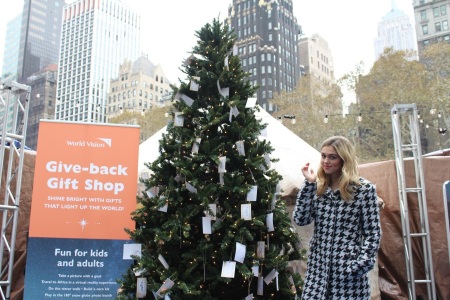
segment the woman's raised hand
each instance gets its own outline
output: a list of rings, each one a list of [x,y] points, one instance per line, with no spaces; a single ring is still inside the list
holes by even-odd
[[[303,175],[307,181],[311,183],[316,182],[317,175],[313,172],[315,171],[309,168],[310,164],[311,163],[306,163],[301,170]]]

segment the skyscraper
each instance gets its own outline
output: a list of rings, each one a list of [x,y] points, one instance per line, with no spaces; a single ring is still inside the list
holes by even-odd
[[[375,59],[378,59],[383,53],[386,48],[392,48],[396,51],[402,50],[407,51],[417,51],[417,46],[414,27],[408,15],[403,11],[398,9],[396,5],[396,1],[392,1],[392,10],[386,14],[378,24],[378,36],[374,39]]]
[[[3,60],[2,75],[2,80],[10,80],[17,81],[17,73],[19,54],[20,35],[21,27],[22,14],[19,14],[14,18],[7,23]]]
[[[62,11],[66,0],[24,0],[24,4],[22,13],[19,52],[17,67],[17,81],[25,83],[28,77],[47,66],[58,62]]]
[[[238,55],[240,56],[244,71],[250,73],[249,79],[253,85],[260,85],[257,94],[258,103],[269,112],[275,111],[271,101],[274,97],[274,93],[289,92],[295,88],[300,72],[298,57],[298,35],[302,32],[293,13],[293,0],[278,1],[270,0],[233,0],[233,4],[229,7],[227,21],[237,36]]]
[[[61,39],[61,46],[58,75],[57,100],[55,119],[71,121],[98,122],[105,122],[106,102],[110,79],[117,77],[118,66],[126,59],[135,60],[140,54],[140,16],[119,0],[78,0],[65,6],[63,14],[63,21]]]

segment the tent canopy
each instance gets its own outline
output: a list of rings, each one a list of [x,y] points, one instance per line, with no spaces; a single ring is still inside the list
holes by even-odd
[[[284,196],[290,194],[302,185],[304,178],[301,172],[301,169],[305,163],[310,162],[313,169],[317,169],[320,159],[320,152],[315,149],[287,128],[263,109],[261,107],[255,114],[256,118],[267,124],[265,131],[261,134],[260,138],[268,140],[274,149],[270,157],[279,160],[271,165],[283,178],[280,184]],[[166,131],[166,127],[165,126],[139,146],[138,171],[138,177],[144,178],[149,175],[149,171],[145,164],[155,161],[159,156],[159,142]]]

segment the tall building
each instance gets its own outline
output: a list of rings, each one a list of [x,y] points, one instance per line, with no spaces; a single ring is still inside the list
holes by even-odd
[[[5,42],[3,58],[2,75],[2,80],[10,80],[17,81],[17,75],[19,55],[20,35],[21,28],[22,14],[20,14],[7,23],[6,31],[5,36]]]
[[[55,119],[70,121],[97,122],[106,122],[106,103],[110,80],[117,77],[118,66],[126,59],[133,61],[138,58],[140,51],[140,16],[119,0],[78,0],[64,6],[59,66],[58,75],[57,100]]]
[[[299,43],[299,61],[304,75],[308,75],[325,84],[330,85],[335,83],[335,77],[333,59],[331,50],[328,45],[328,42],[317,33],[308,37],[300,38]]]
[[[61,17],[65,0],[24,0],[24,4],[22,13],[19,52],[17,67],[17,78],[19,82],[25,83],[28,77],[47,66],[58,62],[61,26]]]
[[[420,56],[422,51],[427,45],[439,42],[445,42],[450,43],[450,30],[449,26],[450,4],[450,0],[413,0],[414,11],[415,15],[416,32],[419,55]]]
[[[293,0],[278,1],[250,0],[233,0],[233,4],[229,6],[227,22],[237,35],[238,54],[241,59],[243,69],[250,74],[249,79],[253,85],[258,85],[257,98],[260,105],[269,112],[273,112],[275,108],[271,102],[275,94],[284,91],[290,92],[294,89],[300,75],[298,57],[298,35],[302,32],[293,13]]]
[[[39,121],[42,119],[54,119],[57,81],[57,72],[58,66],[54,64],[46,67],[42,70],[28,77],[26,84],[31,87],[31,91],[27,126],[26,145],[32,149],[37,149],[37,145],[39,126]]]
[[[415,36],[415,30],[408,15],[401,10],[397,8],[395,0],[392,0],[392,8],[382,19],[378,24],[378,35],[374,41],[375,57],[376,61],[383,53],[386,48],[392,48],[396,51],[400,50],[417,52],[417,44]],[[418,58],[416,56],[412,58]]]
[[[149,110],[153,107],[158,107],[165,106],[168,99],[172,91],[169,80],[165,76],[163,71],[160,65],[155,65],[150,61],[146,55],[143,55],[134,62],[127,60],[119,67],[119,76],[111,80],[110,85],[110,90],[107,99],[107,117],[113,117],[126,111],[141,112],[145,112]]]

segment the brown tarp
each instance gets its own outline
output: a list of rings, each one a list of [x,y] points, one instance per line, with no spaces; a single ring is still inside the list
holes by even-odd
[[[365,164],[360,166],[361,175],[375,184],[379,195],[385,202],[385,208],[381,211],[382,239],[378,258],[379,270],[379,283],[381,295],[381,299],[390,299],[394,300],[408,299],[408,293],[406,271],[406,266],[403,243],[399,196],[395,160]],[[423,157],[423,168],[425,184],[425,196],[427,202],[428,220],[430,232],[433,265],[437,298],[443,300],[450,299],[450,267],[447,236],[443,197],[443,184],[450,179],[450,151],[444,151]],[[415,267],[415,279],[425,279],[424,268],[424,257],[421,238],[412,237],[413,260]],[[408,206],[411,233],[420,232],[419,213],[417,198],[417,193],[408,193]],[[413,160],[405,160],[405,170],[406,188],[417,187]],[[428,300],[426,283],[416,283],[416,295]]]
[[[26,263],[26,251],[31,207],[35,162],[36,157],[35,152],[31,152],[26,151],[24,157],[19,203],[19,212],[14,255],[14,259],[10,300],[19,300],[23,299],[25,265]],[[5,149],[5,156],[1,182],[0,198],[2,204],[4,204],[4,200],[6,180],[9,155],[9,149]],[[4,256],[2,259],[2,270],[5,270],[5,268],[9,262],[9,252],[4,249]],[[15,191],[17,176],[16,174],[11,182],[10,187],[13,194],[16,195],[16,189]],[[17,170],[19,160],[17,156],[14,154],[13,170]],[[12,226],[9,226],[6,231],[7,241],[11,240],[10,236]],[[1,280],[7,280],[7,275],[5,273]]]

